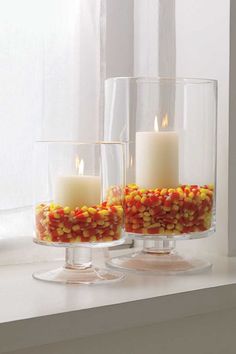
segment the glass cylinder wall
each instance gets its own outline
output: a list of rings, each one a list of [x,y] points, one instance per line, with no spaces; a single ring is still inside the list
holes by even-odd
[[[215,198],[216,176],[216,123],[217,81],[204,79],[139,78],[110,78],[106,82],[104,136],[106,140],[118,140],[126,142],[126,175],[127,183],[125,191],[125,228],[128,235],[139,238],[158,236],[164,238],[189,238],[204,237],[215,230]]]

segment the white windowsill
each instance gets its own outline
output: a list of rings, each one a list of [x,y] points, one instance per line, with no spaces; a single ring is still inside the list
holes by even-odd
[[[4,266],[0,267],[0,344],[0,353],[7,351],[66,340],[133,327],[146,325],[188,316],[231,308],[236,306],[236,258],[218,257],[211,257],[214,264],[213,270],[204,274],[185,276],[147,276],[135,274],[129,274],[125,280],[111,285],[88,286],[62,285],[41,282],[33,279],[31,275],[33,271],[45,268],[55,267],[56,263],[39,263],[20,265]]]

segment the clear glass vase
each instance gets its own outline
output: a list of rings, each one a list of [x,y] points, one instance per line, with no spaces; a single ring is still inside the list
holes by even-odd
[[[217,84],[216,80],[198,79],[123,77],[107,79],[106,83],[104,136],[106,140],[119,140],[126,143],[126,178],[125,201],[125,228],[127,237],[143,241],[143,251],[110,260],[109,265],[130,270],[147,271],[166,273],[190,272],[205,269],[211,266],[208,261],[195,259],[190,256],[177,254],[175,250],[175,241],[180,240],[193,239],[206,237],[215,232],[216,151]]]
[[[37,142],[35,148],[35,199],[36,203],[35,212],[35,242],[41,245],[66,248],[65,265],[56,269],[33,273],[34,277],[41,280],[68,283],[81,283],[88,284],[119,280],[123,278],[123,273],[99,268],[93,265],[92,258],[92,248],[103,248],[118,245],[124,242],[123,231],[124,170],[124,146],[120,143],[108,143],[102,142],[96,143],[58,142]]]

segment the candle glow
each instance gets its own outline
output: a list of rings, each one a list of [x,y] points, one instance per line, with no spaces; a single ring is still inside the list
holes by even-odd
[[[167,113],[166,113],[162,120],[162,128],[167,128],[169,123],[169,121]]]
[[[157,116],[155,116],[154,123],[154,128],[155,132],[158,132],[159,130],[158,125],[158,121]]]
[[[77,157],[75,161],[76,171],[78,171],[78,175],[83,175],[84,173],[84,162],[83,158],[80,162],[80,159]]]

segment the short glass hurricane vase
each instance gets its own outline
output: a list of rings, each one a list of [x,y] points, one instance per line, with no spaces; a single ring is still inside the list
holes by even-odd
[[[124,145],[120,143],[108,143],[104,142],[94,143],[60,142],[37,142],[35,148],[35,236],[34,241],[41,245],[66,248],[66,254],[65,265],[59,268],[46,271],[40,271],[33,274],[34,278],[42,280],[66,283],[76,283],[87,284],[100,283],[119,280],[124,277],[122,273],[96,267],[92,261],[92,249],[110,247],[124,243],[123,232],[123,212],[124,186]]]
[[[105,92],[105,111],[104,136],[106,140],[117,139],[126,143],[126,177],[127,183],[125,191],[125,228],[127,237],[143,241],[143,251],[115,258],[109,261],[110,266],[131,270],[172,274],[199,271],[212,267],[208,261],[193,258],[190,254],[181,255],[175,251],[176,241],[206,237],[215,232],[216,149],[217,93],[217,81],[208,79],[197,79],[123,77],[106,79]]]

